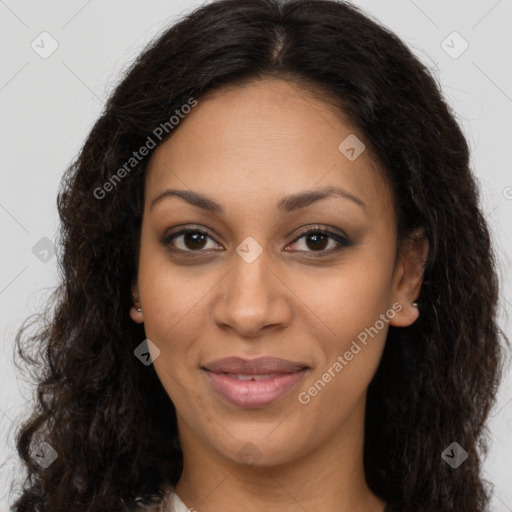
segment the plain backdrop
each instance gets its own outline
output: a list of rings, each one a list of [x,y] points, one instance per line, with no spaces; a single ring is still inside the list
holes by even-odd
[[[33,392],[13,366],[13,340],[21,321],[42,307],[49,292],[57,283],[56,259],[51,251],[58,229],[56,198],[59,182],[64,170],[78,152],[109,94],[116,85],[120,73],[156,34],[183,14],[203,3],[192,0],[155,0],[148,2],[129,0],[45,0],[0,0],[0,223],[1,227],[0,276],[0,321],[2,336],[0,359],[0,511],[7,511],[16,491],[5,496],[20,470],[14,447],[14,432],[29,411]],[[512,129],[512,0],[386,0],[363,0],[355,3],[399,35],[421,60],[434,71],[468,139],[472,152],[472,167],[481,185],[482,207],[491,226],[499,258],[499,270],[502,281],[501,328],[510,338],[512,334],[506,311],[511,302],[510,257],[512,246],[512,178],[510,153]],[[509,371],[500,391],[498,404],[490,416],[491,451],[485,463],[485,475],[495,486],[492,511],[512,512],[512,379]]]

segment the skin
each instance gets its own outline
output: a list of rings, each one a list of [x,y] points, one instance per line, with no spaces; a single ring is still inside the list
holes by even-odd
[[[350,134],[363,135],[343,121],[339,113],[296,84],[270,78],[239,87],[225,87],[204,96],[151,158],[147,169],[138,276],[132,287],[134,306],[129,312],[134,322],[144,323],[146,335],[161,351],[152,364],[175,407],[185,467],[175,490],[186,505],[202,512],[223,510],[268,511],[300,511],[304,510],[382,512],[386,504],[366,485],[363,464],[364,416],[367,389],[380,361],[389,324],[400,327],[412,324],[418,317],[418,309],[410,304],[418,297],[428,245],[422,232],[416,243],[404,243],[395,267],[396,218],[389,191],[367,149],[352,162],[337,147]],[[255,409],[237,408],[215,393],[200,367],[210,361],[233,355],[249,358],[268,355],[306,363],[310,368],[294,390],[270,405]],[[395,303],[402,307],[368,342],[306,405],[297,400],[300,392],[307,391],[346,352],[359,334],[377,322]],[[365,207],[333,195],[287,214],[277,209],[276,203],[286,195],[317,189],[327,185],[342,187],[365,203]],[[167,188],[196,191],[221,203],[225,211],[214,215],[177,197],[166,197],[151,207],[152,201]],[[319,244],[301,233],[319,224],[347,235],[352,244],[327,254],[339,245],[332,237]],[[190,224],[210,235],[199,242],[179,236],[163,245],[163,237]],[[249,264],[235,250],[249,236],[263,249],[259,257]],[[249,449],[253,459],[242,457]]]

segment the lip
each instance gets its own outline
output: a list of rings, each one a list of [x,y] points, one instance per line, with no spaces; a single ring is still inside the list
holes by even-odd
[[[217,373],[246,374],[257,375],[275,373],[293,373],[309,367],[302,363],[274,357],[263,356],[253,359],[246,359],[239,357],[229,357],[216,360],[206,364],[203,368],[212,372]]]
[[[204,370],[214,390],[229,403],[241,408],[252,408],[263,407],[269,405],[285,395],[295,387],[307,371],[307,368],[299,371],[290,373],[282,373],[264,380],[238,380],[234,374],[218,373]]]
[[[211,362],[202,367],[213,389],[228,402],[238,407],[245,408],[255,408],[269,405],[285,395],[295,387],[309,369],[305,364],[272,357],[265,357],[249,360],[238,357],[230,357]],[[251,380],[238,380],[237,375],[253,376]]]

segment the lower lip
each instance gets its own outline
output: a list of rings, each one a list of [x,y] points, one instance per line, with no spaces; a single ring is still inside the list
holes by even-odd
[[[206,370],[205,371],[213,388],[227,401],[236,406],[244,408],[253,408],[267,406],[280,398],[296,386],[308,369],[305,369],[298,372],[282,374],[265,380],[239,380],[235,377],[231,377],[223,373],[216,373]]]

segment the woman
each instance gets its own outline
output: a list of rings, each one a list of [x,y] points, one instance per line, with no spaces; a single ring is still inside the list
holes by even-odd
[[[38,383],[38,406],[18,434],[17,447],[28,471],[24,492],[14,505],[14,511],[108,511],[146,508],[207,511],[236,510],[415,511],[484,511],[490,495],[481,477],[481,460],[485,453],[485,421],[494,402],[501,369],[499,330],[496,321],[498,284],[488,228],[479,206],[476,180],[470,170],[467,143],[431,75],[397,37],[348,3],[328,1],[220,0],[197,9],[161,35],[139,57],[118,86],[65,177],[59,196],[63,282],[55,294],[56,310],[39,332],[30,336],[22,329],[16,339],[27,363],[31,346],[44,347],[45,371]]]

